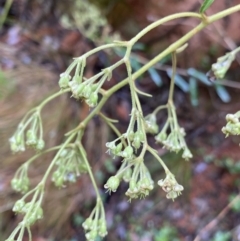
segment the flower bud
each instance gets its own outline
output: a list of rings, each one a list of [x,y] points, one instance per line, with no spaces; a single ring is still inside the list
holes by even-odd
[[[90,85],[86,85],[83,90],[83,95],[87,100],[89,98],[92,93],[91,86]]]
[[[132,174],[132,169],[131,168],[127,168],[126,172],[125,170],[123,175],[123,179],[125,182],[129,182],[131,180]]]
[[[37,144],[36,149],[40,151],[44,149],[45,144],[44,140],[40,139],[42,140],[38,140]]]
[[[100,222],[98,229],[98,232],[100,237],[104,237],[108,234],[105,220],[99,220]]]
[[[183,152],[182,157],[183,159],[188,160],[192,158],[193,156],[189,149],[186,147]]]
[[[125,158],[131,158],[133,154],[133,148],[131,146],[127,146],[122,153],[122,157]]]
[[[93,220],[90,218],[88,218],[83,222],[82,227],[83,227],[85,231],[90,230],[91,230],[93,224]]]
[[[116,192],[117,189],[120,184],[120,180],[119,177],[115,176],[111,176],[108,180],[104,186],[104,188],[108,189],[110,193],[112,190],[112,192]]]
[[[173,191],[169,191],[171,192],[168,192],[166,196],[168,200],[169,199],[172,199],[174,202],[175,197],[176,199],[178,195],[177,192]]]
[[[25,205],[25,201],[21,199],[17,201],[14,206],[12,210],[14,211],[12,212],[21,213]]]
[[[226,116],[226,120],[227,122],[231,122],[231,123],[235,124],[239,122],[238,118],[234,115],[232,114],[227,114]]]
[[[97,231],[96,230],[92,230],[86,234],[86,239],[89,241],[95,241],[95,240],[97,236]]]
[[[95,92],[91,93],[91,94],[88,100],[86,101],[89,106],[91,107],[95,107],[97,105],[98,101],[98,94]]]
[[[58,83],[60,88],[63,89],[64,89],[68,88],[69,82],[71,78],[71,76],[65,73],[61,73],[63,74],[60,74],[60,79]]]
[[[167,136],[166,132],[160,132],[156,137],[155,135],[155,139],[157,143],[163,143],[165,140],[166,142]]]

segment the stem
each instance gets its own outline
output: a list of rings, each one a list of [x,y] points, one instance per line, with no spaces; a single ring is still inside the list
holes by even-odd
[[[162,24],[175,19],[185,17],[193,17],[197,18],[202,19],[202,18],[201,14],[189,12],[182,12],[184,13],[179,13],[173,14],[169,16],[163,18],[151,24],[145,28],[140,32],[133,38],[131,40],[132,43],[135,43],[142,37],[150,31],[155,28]]]
[[[82,56],[77,58],[74,59],[77,59],[86,58],[95,53],[108,48],[113,48],[119,46],[118,44],[114,43],[110,44],[108,44],[100,46],[86,53]]]
[[[158,115],[157,114],[160,110],[168,108],[167,107],[167,105],[162,105],[160,106],[159,106],[154,110],[152,114],[154,115]]]
[[[240,45],[239,47],[232,51],[230,52],[234,55],[236,55],[240,50]]]
[[[37,111],[40,112],[45,105],[52,100],[57,97],[63,94],[64,93],[69,92],[70,90],[70,88],[66,88],[68,89],[61,90],[54,94],[50,96],[46,99],[37,107]]]
[[[13,0],[7,0],[5,3],[3,12],[0,19],[0,29],[2,29],[3,25],[5,22],[9,11],[13,2]]]
[[[80,144],[78,144],[80,151],[83,157],[83,159],[87,167],[89,175],[91,180],[97,196],[98,201],[99,200],[101,200],[101,199],[98,189],[96,182],[94,177],[90,166],[85,154],[85,151],[82,145]]]
[[[186,43],[189,39],[195,35],[203,29],[209,24],[226,16],[238,11],[240,11],[240,4],[236,6],[223,11],[216,14],[210,17],[208,17],[208,22],[206,23],[201,23],[194,28],[184,36],[174,43],[172,44],[162,52],[146,64],[132,75],[132,80],[134,81],[135,80],[150,68],[157,63],[163,58],[169,54],[176,50]],[[127,77],[119,83],[110,89],[105,92],[105,94],[101,100],[96,108],[90,113],[86,119],[79,124],[79,126],[68,133],[65,135],[69,135],[74,132],[80,129],[85,127],[92,118],[99,112],[110,96],[116,92],[118,90],[129,83],[129,77]],[[173,15],[169,16],[168,21],[172,19],[170,18],[173,16],[173,20],[174,19],[174,15]],[[93,51],[97,52],[96,49]],[[110,46],[113,47],[115,46]]]
[[[41,181],[38,185],[39,186],[43,185],[44,186],[48,177],[49,173],[50,175],[51,170],[55,164],[55,163],[57,160],[61,152],[72,140],[75,136],[75,133],[74,133],[68,137],[66,141],[62,144],[59,150],[52,161],[47,170]]]
[[[39,153],[35,155],[23,164],[22,165],[20,168],[25,165],[29,165],[35,160],[39,157],[43,155],[44,154],[49,153],[49,152],[57,150],[61,148],[61,145],[53,147],[41,152],[42,153]]]
[[[148,145],[147,149],[160,163],[164,169],[166,173],[169,172],[170,172],[168,168],[163,161],[158,155],[156,151],[157,150],[155,150],[149,146]]]
[[[127,144],[125,140],[122,136],[122,135],[119,131],[113,124],[109,119],[110,118],[107,118],[104,114],[100,113],[99,114],[99,115],[105,122],[115,133],[120,139],[121,137],[121,140],[126,148],[127,146]]]
[[[170,103],[171,102],[172,104],[173,100],[174,89],[175,83],[176,67],[177,63],[176,52],[174,51],[172,54],[172,71],[171,80],[169,94],[168,102]]]

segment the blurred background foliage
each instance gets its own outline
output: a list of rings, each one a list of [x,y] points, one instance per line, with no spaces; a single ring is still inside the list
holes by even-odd
[[[104,193],[103,184],[121,163],[119,159],[114,160],[105,154],[105,143],[115,136],[102,121],[96,117],[90,123],[85,134],[84,142],[104,199],[110,235],[104,240],[161,241],[193,240],[197,233],[223,209],[239,191],[239,159],[240,155],[239,138],[225,139],[220,131],[225,122],[225,115],[239,110],[240,94],[240,56],[237,57],[225,79],[212,83],[207,79],[206,74],[218,57],[240,45],[239,25],[240,14],[236,13],[210,26],[191,40],[187,49],[179,56],[176,83],[175,100],[180,123],[187,130],[187,141],[195,155],[190,163],[184,162],[181,158],[158,147],[160,153],[180,182],[186,187],[181,198],[174,202],[166,200],[161,190],[156,187],[154,192],[145,200],[129,203],[124,195],[126,189],[123,185],[112,197]],[[189,0],[180,1],[172,0],[165,1],[117,0],[83,0],[79,1],[35,0],[0,0],[1,23],[0,48],[0,161],[0,241],[3,241],[20,219],[11,210],[13,203],[19,196],[11,190],[9,183],[18,166],[32,155],[31,151],[20,155],[12,155],[9,150],[8,139],[27,110],[39,103],[44,98],[58,89],[57,81],[59,76],[71,62],[72,58],[78,56],[99,45],[118,39],[129,39],[146,26],[156,20],[169,14],[184,11],[198,11],[201,1]],[[82,176],[75,185],[71,185],[64,189],[58,190],[49,182],[48,192],[44,202],[44,219],[34,226],[34,241],[57,240],[84,240],[81,224],[88,215],[94,203],[94,193],[87,177]],[[63,138],[64,133],[73,128],[89,113],[89,108],[83,102],[77,102],[65,95],[47,105],[43,113],[45,136],[48,146],[58,145]],[[168,23],[147,34],[135,47],[131,57],[131,63],[135,72],[150,59],[192,28],[197,23],[195,19],[185,18]],[[157,106],[166,102],[172,69],[169,55],[137,80],[138,89],[152,94],[154,98],[140,97],[144,113],[148,114]],[[232,209],[211,230],[205,230],[202,239],[215,241],[240,240],[240,205],[237,201]],[[129,89],[124,87],[113,96],[104,108],[104,112],[111,118],[119,119],[118,127],[122,132],[126,129],[129,118],[130,104]],[[99,53],[89,59],[85,76],[90,76],[97,71],[118,60],[123,54],[120,50]],[[32,187],[39,181],[53,155],[48,154],[34,163],[30,171]],[[217,0],[206,13],[212,14],[239,3],[238,0]],[[126,76],[125,68],[119,68],[113,75],[112,81],[107,83],[104,88],[108,89]],[[149,157],[146,162],[156,180],[163,175],[162,170]],[[165,112],[158,116],[159,125],[165,120]],[[155,145],[154,140],[150,139],[151,144]]]

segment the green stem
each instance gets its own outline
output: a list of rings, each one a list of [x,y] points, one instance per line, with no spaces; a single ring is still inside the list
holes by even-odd
[[[186,43],[189,39],[195,35],[203,29],[209,24],[222,18],[235,12],[240,11],[240,4],[236,6],[223,11],[216,14],[210,17],[208,17],[208,22],[206,23],[201,23],[194,28],[184,36],[172,44],[162,52],[146,64],[132,75],[132,80],[134,81],[135,80],[150,68],[160,61],[163,58],[179,48]],[[67,135],[68,135],[80,129],[85,127],[92,118],[99,112],[110,96],[116,92],[118,90],[128,84],[130,78],[126,78],[116,85],[114,86],[110,89],[106,91],[103,97],[96,108],[92,111],[84,121],[80,123],[78,127],[66,134]],[[168,17],[168,21],[175,18],[174,17],[176,15],[172,15]],[[98,51],[93,50],[96,52]]]
[[[38,185],[39,187],[41,186],[45,186],[46,181],[49,175],[57,160],[61,152],[72,140],[75,136],[76,134],[74,133],[70,135],[67,139],[61,146],[59,150],[52,161],[43,177],[41,181]]]
[[[236,55],[240,50],[240,45],[239,47],[232,51],[231,53],[234,55]]]
[[[176,52],[174,51],[172,54],[172,72],[170,85],[169,96],[168,100],[169,104],[171,102],[172,104],[173,100],[174,89],[175,83],[176,67],[177,63]]]
[[[0,22],[0,29],[2,29],[3,25],[5,22],[9,11],[13,2],[13,0],[7,0],[5,3],[4,7],[3,12],[1,15]]]
[[[49,152],[57,150],[61,148],[61,145],[60,145],[58,146],[57,146],[50,148],[35,155],[23,164],[22,166],[27,165],[29,165],[35,160],[39,157],[43,155],[44,154],[49,153]]]
[[[89,175],[91,180],[97,196],[98,201],[99,200],[101,200],[101,199],[98,189],[95,179],[93,175],[93,173],[90,166],[88,161],[86,157],[85,151],[82,145],[80,144],[79,143],[79,148],[81,153],[83,157],[83,159],[87,167]]]
[[[166,173],[169,172],[170,172],[168,168],[163,161],[158,155],[155,149],[154,149],[149,146],[148,145],[147,149],[160,163],[164,169]]]
[[[100,46],[92,50],[91,50],[83,55],[83,56],[76,58],[75,59],[87,58],[88,57],[94,54],[95,53],[108,48],[113,48],[119,46],[118,44],[114,43],[110,44],[108,44]]]
[[[162,105],[160,106],[159,106],[154,110],[152,114],[154,115],[158,115],[157,114],[160,110],[168,108],[167,107],[167,105]]]
[[[127,147],[127,144],[125,140],[122,136],[122,135],[119,131],[113,124],[109,119],[110,118],[107,118],[104,114],[100,113],[99,114],[99,115],[105,122],[114,132],[117,136],[118,137],[120,138],[124,146]]]
[[[40,112],[45,105],[52,100],[57,97],[63,94],[64,93],[69,92],[70,90],[70,88],[66,88],[68,89],[61,90],[54,94],[50,96],[42,102],[41,103],[37,108],[37,111]]]
[[[187,12],[182,12],[184,13],[179,13],[173,14],[169,16],[163,18],[149,25],[140,32],[133,38],[132,37],[131,41],[133,44],[136,43],[136,42],[150,31],[155,28],[162,24],[167,22],[178,18],[189,17],[193,17],[197,18],[202,19],[202,17],[201,15],[197,13]]]

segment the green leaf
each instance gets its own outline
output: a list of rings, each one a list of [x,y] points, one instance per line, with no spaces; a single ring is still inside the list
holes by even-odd
[[[238,199],[238,201],[237,199],[231,207],[233,211],[239,213],[240,211],[240,199]],[[231,201],[235,198],[237,197],[235,196],[237,195],[233,194],[229,197],[230,202]]]
[[[145,45],[142,43],[138,43],[134,44],[134,46],[132,48],[132,50],[141,50],[141,51],[145,50]]]
[[[225,103],[226,103],[230,102],[231,98],[231,97],[225,87],[220,85],[215,85],[215,88],[218,95],[221,100]]]
[[[214,1],[215,0],[204,0],[204,1],[201,6],[199,11],[200,13],[204,13],[212,4]]]
[[[134,72],[139,70],[141,67],[142,66],[141,63],[138,62],[136,58],[132,58],[131,56],[130,61],[131,65]]]
[[[231,232],[216,231],[218,232],[216,233],[215,234],[212,240],[210,241],[230,241],[231,236]]]
[[[190,77],[189,81],[190,89],[190,98],[192,106],[198,106],[198,86],[197,81],[194,77]]]
[[[148,69],[149,75],[150,73],[151,78],[157,86],[160,86],[158,87],[162,86],[162,79],[158,72],[153,68],[149,68],[151,69]]]
[[[187,71],[188,75],[189,75],[196,78],[197,79],[198,79],[203,83],[206,85],[211,86],[212,84],[208,79],[206,75],[207,74],[201,73],[203,72],[197,71],[197,70],[193,68],[189,68]]]

